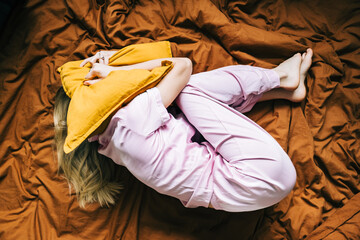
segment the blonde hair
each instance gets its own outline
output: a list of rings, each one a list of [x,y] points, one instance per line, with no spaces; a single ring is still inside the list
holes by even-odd
[[[62,88],[60,88],[55,97],[54,119],[55,131],[55,141],[59,170],[63,173],[69,184],[70,188],[73,186],[77,196],[80,206],[83,207],[89,203],[97,202],[102,206],[108,206],[115,203],[116,196],[118,195],[123,187],[118,177],[122,170],[110,159],[98,153],[97,151],[99,144],[96,142],[89,142],[86,140],[75,149],[67,154],[64,152],[63,147],[67,133],[67,125],[66,120],[68,107],[70,102],[70,98],[66,94]]]

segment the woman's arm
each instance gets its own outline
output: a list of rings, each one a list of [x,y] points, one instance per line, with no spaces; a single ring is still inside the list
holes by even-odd
[[[162,58],[131,65],[116,67],[109,66],[104,64],[94,63],[92,68],[85,78],[88,79],[96,79],[94,80],[89,80],[84,82],[85,85],[90,85],[95,83],[108,75],[111,71],[122,70],[143,69],[150,70],[157,67],[160,67],[162,61],[167,60],[172,62],[174,66],[172,70],[163,78],[157,86],[160,92],[164,106],[167,107],[171,104],[188,82],[192,72],[192,63],[190,59],[186,58]]]
[[[160,82],[156,87],[159,89],[163,104],[166,108],[171,104],[186,85],[190,78],[192,71],[192,63],[190,59],[186,58],[160,58],[162,59],[157,59],[144,62],[136,64],[118,67],[114,67],[118,70],[146,69],[150,70],[156,67],[160,67],[162,61],[167,60],[172,62],[174,67]]]
[[[174,66],[172,70],[166,75],[156,87],[159,89],[163,104],[166,108],[172,103],[189,81],[192,71],[192,63],[190,59],[186,58],[173,58],[169,61],[172,61]]]

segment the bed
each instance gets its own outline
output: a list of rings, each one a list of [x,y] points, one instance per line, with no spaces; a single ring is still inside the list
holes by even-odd
[[[300,1],[290,0],[58,0],[19,0],[8,18],[1,34],[0,67],[0,239],[209,239],[309,239],[360,239],[360,145],[360,2],[356,0]],[[118,49],[131,44],[170,40],[173,55],[189,57],[193,62],[195,73],[233,64],[244,64],[270,68],[296,53],[311,47],[314,51],[313,63],[306,81],[308,93],[303,103],[292,103],[281,99],[258,104],[247,115],[267,130],[280,144],[292,159],[297,171],[297,182],[292,192],[278,204],[268,208],[252,212],[232,213],[203,208],[186,209],[178,200],[158,193],[144,185],[123,169],[126,187],[114,205],[107,208],[92,203],[84,209],[79,207],[75,195],[62,175],[58,173],[54,146],[53,111],[54,97],[61,83],[57,68],[68,61],[83,59],[103,49]]]

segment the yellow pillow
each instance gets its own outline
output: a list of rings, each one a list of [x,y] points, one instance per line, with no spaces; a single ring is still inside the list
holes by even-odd
[[[71,99],[67,115],[67,136],[65,140],[64,147],[65,153],[69,153],[77,147],[91,135],[101,133],[108,124],[109,116],[128,103],[135,97],[148,89],[153,87],[174,67],[170,61],[163,61],[162,66],[154,69],[150,71],[142,69],[127,70],[119,70],[111,72],[107,77],[92,85],[88,86],[84,85],[85,77],[90,69],[90,63],[83,67],[79,66],[82,61],[73,61],[65,64],[58,69],[61,77],[64,90]],[[109,59],[109,65],[115,66],[133,64],[159,58],[163,58],[172,57],[169,41],[131,45],[120,50]]]

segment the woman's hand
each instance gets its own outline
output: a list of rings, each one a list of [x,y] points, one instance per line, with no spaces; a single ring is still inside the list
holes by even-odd
[[[91,85],[95,83],[108,76],[108,74],[112,71],[116,70],[116,68],[104,64],[98,63],[93,63],[93,65],[89,72],[85,77],[85,79],[90,79],[86,81],[84,81],[84,85]]]
[[[85,59],[80,65],[80,67],[84,67],[87,63],[90,63],[92,65],[98,62],[98,63],[105,64],[109,64],[109,59],[112,55],[116,53],[118,51],[108,51],[105,50],[97,52],[94,56]]]

